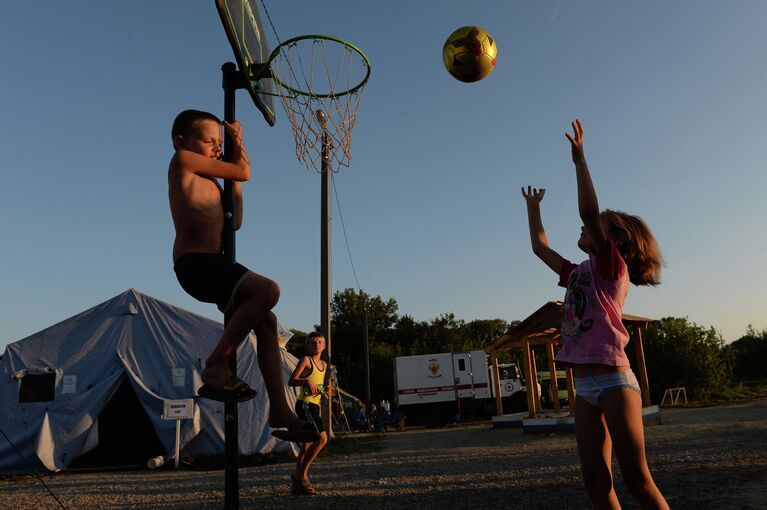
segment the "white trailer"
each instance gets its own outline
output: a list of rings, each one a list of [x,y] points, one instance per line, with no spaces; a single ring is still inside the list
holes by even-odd
[[[406,415],[410,424],[442,425],[457,417],[464,419],[490,417],[495,411],[495,386],[487,355],[484,351],[466,352],[444,353],[397,357],[394,361],[396,401],[402,413]],[[505,412],[524,411],[527,405],[526,389],[515,364],[499,365],[501,394]]]

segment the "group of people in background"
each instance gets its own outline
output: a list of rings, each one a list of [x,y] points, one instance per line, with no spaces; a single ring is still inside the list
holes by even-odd
[[[389,428],[394,428],[399,431],[405,431],[405,417],[396,405],[392,405],[382,400],[380,404],[371,403],[371,409],[368,413],[364,404],[360,404],[354,415],[352,424],[355,430],[361,432],[387,432]]]

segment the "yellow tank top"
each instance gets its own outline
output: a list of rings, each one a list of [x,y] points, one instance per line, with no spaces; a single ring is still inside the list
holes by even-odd
[[[320,370],[315,364],[311,356],[309,358],[312,368],[312,370],[308,376],[302,379],[314,383],[319,388],[321,392],[324,392],[324,386],[325,370]],[[299,399],[305,402],[320,405],[322,394],[312,395],[310,388],[302,385],[298,398]]]

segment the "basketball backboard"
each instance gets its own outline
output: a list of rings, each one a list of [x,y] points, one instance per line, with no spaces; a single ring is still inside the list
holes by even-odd
[[[255,0],[216,0],[216,6],[229,41],[235,56],[239,70],[243,73],[248,90],[255,104],[270,126],[275,125],[273,81],[270,74],[264,77],[254,76],[253,64],[264,64],[268,62],[270,52],[266,36]]]

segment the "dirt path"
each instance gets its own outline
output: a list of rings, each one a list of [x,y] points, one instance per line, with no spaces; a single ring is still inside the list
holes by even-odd
[[[313,471],[312,480],[322,495],[300,498],[289,496],[289,475],[293,464],[283,463],[240,469],[240,508],[319,509],[507,509],[571,509],[590,508],[581,481],[573,434],[546,435],[526,434],[514,429],[492,430],[488,425],[440,429],[338,437],[331,451],[321,456]],[[648,456],[655,479],[674,509],[767,509],[767,399],[743,404],[694,409],[662,410],[663,425],[646,428]],[[66,473],[43,478],[68,509],[127,508],[213,509],[223,507],[224,471],[141,471]],[[0,480],[0,508],[58,508],[57,503],[33,477]],[[616,466],[616,490],[625,509],[638,508],[625,490]]]

